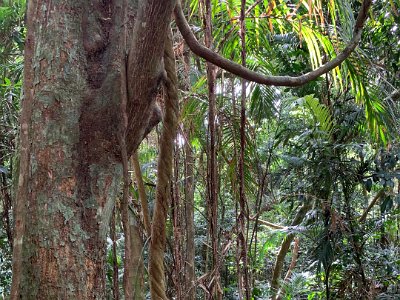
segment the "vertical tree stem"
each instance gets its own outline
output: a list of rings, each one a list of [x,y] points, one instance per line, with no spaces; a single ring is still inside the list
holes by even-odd
[[[133,154],[131,159],[132,163],[134,169],[135,177],[137,183],[139,198],[142,210],[144,227],[147,235],[150,235],[151,231],[150,212],[149,214],[148,202],[145,187],[143,180],[142,174],[137,151],[136,150]]]
[[[193,180],[194,170],[194,160],[192,150],[189,144],[186,142],[185,153],[186,157],[185,170],[185,202],[186,244],[185,243],[186,249],[185,270],[186,286],[185,291],[187,294],[188,299],[195,299],[195,268],[194,264],[195,262],[194,225],[194,184]],[[188,137],[190,133],[190,130],[188,130]]]
[[[173,189],[172,206],[173,228],[173,235],[174,257],[175,265],[173,269],[173,274],[175,289],[175,297],[179,300],[183,299],[182,287],[184,286],[184,282],[182,276],[182,264],[183,266],[182,257],[182,236],[181,232],[182,228],[181,215],[182,212],[180,199],[178,182],[179,178],[179,148],[175,146],[174,165],[174,172]]]
[[[208,174],[209,176],[207,184],[208,188],[208,203],[210,226],[210,236],[212,247],[212,260],[213,270],[209,285],[210,295],[211,299],[221,299],[222,293],[220,285],[219,262],[218,239],[218,202],[217,171],[216,148],[216,97],[215,90],[216,68],[212,63],[206,62],[209,103],[209,112],[208,116],[209,136],[208,163]],[[205,43],[206,47],[211,48],[212,44],[212,22],[211,24],[212,11],[211,0],[204,0],[205,14],[203,20],[205,31]]]
[[[190,143],[193,125],[190,119],[188,123],[185,127],[186,140],[185,147],[185,165],[184,163],[185,181],[184,191],[185,197],[184,205],[185,215],[185,234],[186,238],[185,243],[185,253],[186,253],[184,265],[185,283],[185,292],[187,296],[187,299],[195,299],[195,293],[196,289],[195,282],[195,249],[194,238],[195,234],[194,227],[194,161],[193,152]],[[190,52],[184,50],[184,67],[185,83],[184,87],[186,91],[190,91]],[[188,48],[185,44],[185,49],[188,50]]]
[[[117,241],[116,234],[116,220],[115,222],[116,216],[116,208],[114,207],[111,220],[110,231],[112,242],[113,273],[113,299],[115,300],[119,300],[119,287],[118,272],[119,272],[118,268],[117,253],[117,246],[116,239]]]
[[[285,257],[295,236],[295,233],[289,233],[283,240],[279,251],[277,256],[273,271],[273,276],[271,282],[271,288],[273,295],[272,299],[276,299],[279,288],[281,274],[283,267]],[[309,203],[304,203],[300,208],[292,222],[290,226],[296,226],[300,224],[311,207]]]
[[[27,35],[25,43],[24,58],[24,100],[22,103],[22,110],[20,120],[21,127],[20,132],[20,157],[18,185],[14,207],[14,228],[13,251],[12,280],[10,299],[15,300],[19,299],[19,291],[22,274],[22,248],[23,244],[25,227],[26,201],[28,193],[28,185],[30,161],[30,135],[29,131],[31,120],[33,97],[34,90],[33,87],[33,77],[32,66],[35,44],[33,25],[36,21],[33,16],[37,5],[34,1],[29,3],[26,14],[27,18]]]
[[[241,79],[241,104],[240,127],[240,139],[241,143],[240,147],[239,168],[239,191],[240,197],[239,202],[240,206],[238,230],[238,236],[240,247],[240,261],[239,263],[241,270],[237,270],[240,275],[239,284],[244,291],[246,300],[250,299],[250,292],[248,270],[247,247],[247,239],[245,236],[246,226],[245,221],[246,215],[246,201],[245,192],[244,161],[246,142],[245,130],[246,118],[246,88],[247,84],[245,79]],[[241,55],[242,66],[246,67],[246,55],[245,32],[246,31],[245,24],[245,10],[246,0],[241,0],[240,23]]]

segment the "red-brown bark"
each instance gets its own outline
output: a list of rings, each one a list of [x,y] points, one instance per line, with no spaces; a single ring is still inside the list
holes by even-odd
[[[217,128],[216,119],[217,115],[216,100],[216,84],[215,84],[217,72],[216,66],[209,62],[206,62],[207,79],[209,108],[208,113],[208,128],[209,139],[207,151],[207,179],[207,191],[209,227],[209,233],[211,241],[212,255],[212,273],[210,274],[208,287],[209,291],[208,299],[222,299],[222,290],[220,284],[219,247],[218,238],[218,202],[217,167]],[[202,5],[205,11],[205,14],[203,20],[205,35],[205,43],[206,47],[211,48],[213,43],[212,32],[212,26],[211,19],[212,9],[210,0],[204,0]]]
[[[123,0],[106,1],[59,1],[42,0],[30,1],[27,15],[28,25],[25,58],[25,96],[21,121],[21,165],[15,212],[16,227],[16,242],[14,248],[12,299],[105,299],[105,240],[116,194],[122,174],[121,148],[118,139],[121,133],[121,76],[128,49],[124,48]],[[135,150],[149,128],[154,101],[153,96],[158,84],[165,37],[173,7],[173,1],[146,1],[146,5],[140,6],[131,38],[135,41],[128,47],[134,57],[129,59],[129,96],[127,100],[129,125],[133,133],[128,136],[128,154]],[[130,12],[135,10],[134,1],[127,1]]]

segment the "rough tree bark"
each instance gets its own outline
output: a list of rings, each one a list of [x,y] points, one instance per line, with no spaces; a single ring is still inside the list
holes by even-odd
[[[15,207],[15,222],[13,252],[13,278],[11,299],[105,299],[104,269],[105,257],[105,239],[118,185],[122,177],[122,163],[119,136],[125,136],[127,158],[137,148],[144,136],[160,117],[154,107],[154,99],[164,72],[162,61],[166,37],[175,0],[114,0],[106,1],[38,0],[28,2],[27,19],[27,36],[25,50],[24,95],[21,118],[20,169]],[[179,4],[175,11],[177,25],[192,50],[209,61],[251,81],[273,85],[298,86],[316,78],[340,64],[356,48],[372,0],[364,0],[356,20],[353,38],[342,52],[330,62],[316,70],[298,77],[269,77],[258,74],[222,58],[206,48],[198,44],[184,18]],[[165,228],[154,226],[152,232],[153,250],[157,252],[157,265],[162,267],[163,246],[161,239]],[[126,112],[121,112],[121,79],[126,65],[127,95]],[[126,117],[126,132],[121,133],[121,122]],[[132,29],[127,36],[122,32],[125,25]],[[128,25],[123,23],[125,12],[129,18]],[[153,285],[164,284],[160,281],[152,281]],[[122,9],[126,3],[128,10]]]
[[[162,75],[162,61],[165,37],[175,1],[146,1],[137,8],[135,1],[127,1],[130,20],[138,11],[132,34],[127,37],[123,34],[123,0],[105,1],[38,0],[29,2],[27,16],[28,32],[25,51],[25,75],[21,122],[21,165],[15,211],[16,215],[13,272],[12,299],[105,299],[105,239],[114,203],[115,196],[122,173],[122,165],[118,139],[120,133],[121,71],[126,63],[126,55],[129,49],[127,116],[129,131],[126,142],[129,154],[136,149],[150,125],[154,101],[154,95]],[[127,50],[123,47],[125,38],[132,42]]]

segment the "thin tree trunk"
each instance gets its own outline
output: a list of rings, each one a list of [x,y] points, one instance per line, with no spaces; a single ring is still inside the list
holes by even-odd
[[[113,295],[113,299],[115,300],[119,300],[119,279],[118,275],[119,271],[118,265],[117,254],[117,247],[116,226],[116,209],[114,208],[112,215],[110,229],[110,234],[112,242],[112,246],[113,276],[113,289],[112,287]]]
[[[182,291],[182,287],[184,287],[184,281],[182,277],[183,273],[182,264],[183,266],[182,247],[182,220],[181,216],[182,212],[182,208],[179,192],[178,179],[179,181],[179,151],[178,147],[175,147],[174,164],[174,170],[173,193],[172,202],[173,236],[173,242],[174,262],[175,262],[173,270],[173,279],[175,287],[175,297],[179,300],[186,299],[186,295]]]
[[[3,202],[3,207],[2,218],[5,232],[6,232],[8,242],[11,250],[12,250],[13,246],[13,241],[12,228],[10,214],[12,213],[11,210],[12,204],[11,195],[9,191],[9,187],[7,185],[7,181],[6,174],[2,173],[1,176],[1,183],[0,190],[1,188],[0,195],[2,196]]]
[[[143,249],[143,239],[139,225],[131,211],[129,214],[130,229],[131,243],[131,255],[133,274],[131,285],[132,285],[132,300],[145,300],[144,270]]]
[[[295,236],[295,233],[289,233],[284,239],[282,243],[279,251],[277,256],[273,271],[273,276],[271,282],[271,289],[273,293],[273,299],[275,299],[279,288],[279,281],[281,277],[281,274],[283,267],[285,257]],[[300,224],[309,210],[311,205],[305,203],[299,210],[291,224],[291,226],[296,226]]]
[[[352,212],[350,196],[350,192],[352,189],[343,184],[343,187],[345,199],[345,208],[346,218],[348,222],[348,225],[350,233],[350,243],[353,249],[353,256],[358,268],[358,273],[361,277],[361,282],[362,286],[359,286],[358,281],[357,286],[360,296],[369,290],[368,286],[368,282],[366,277],[362,260],[363,254],[363,247],[360,243],[356,237],[355,227],[354,222],[354,218]],[[327,299],[329,299],[329,290],[327,287]],[[379,200],[379,193],[375,198]],[[360,299],[366,299],[365,297]]]
[[[132,164],[134,169],[135,177],[137,184],[138,191],[141,208],[143,216],[143,221],[146,234],[146,235],[150,235],[151,231],[150,212],[149,214],[148,202],[144,183],[141,170],[137,151],[135,151],[132,156]]]
[[[188,300],[194,300],[196,295],[195,270],[195,249],[194,238],[195,234],[194,221],[194,165],[195,161],[193,156],[193,152],[190,144],[192,133],[192,128],[193,126],[191,120],[188,120],[188,123],[185,127],[186,141],[184,150],[185,156],[185,180],[184,191],[185,199],[184,203],[185,221],[185,252],[184,271],[185,287],[184,291],[186,294]],[[185,81],[184,90],[189,91],[191,86],[190,79],[190,53],[188,48],[185,44],[184,59],[184,69]]]
[[[294,244],[292,252],[292,259],[289,267],[284,279],[285,282],[288,282],[297,263],[299,248],[299,239],[297,236],[294,240]]]
[[[285,283],[288,283],[290,279],[292,273],[296,265],[298,257],[299,245],[299,238],[295,237],[297,238],[294,238],[294,244],[292,252],[292,259],[286,274],[284,280]],[[282,290],[279,290],[276,297],[277,300],[280,300],[282,297],[281,292],[282,294]]]
[[[385,192],[384,188],[383,190],[382,188],[371,201],[368,206],[365,210],[361,217],[359,218],[359,222],[361,223],[365,221],[368,214],[373,207],[378,201],[378,200],[384,196]]]
[[[245,299],[250,300],[250,291],[248,271],[247,244],[245,219],[248,214],[246,211],[247,206],[245,194],[244,160],[246,143],[245,127],[246,121],[246,79],[241,79],[241,104],[240,127],[240,139],[241,143],[240,147],[239,168],[239,202],[240,210],[238,220],[238,238],[240,250],[238,275],[239,273],[239,288],[244,291]],[[246,62],[245,25],[245,8],[246,0],[241,0],[240,24],[241,54],[242,66],[246,68]]]
[[[135,216],[130,209],[129,214],[131,245],[131,255],[133,274],[132,282],[133,290],[132,299],[137,300],[145,300],[145,286],[144,277],[145,273],[143,253],[144,244],[143,241],[145,235],[139,225],[139,216]],[[132,180],[136,179],[138,184],[139,196],[142,207],[142,212],[145,219],[145,211],[146,213],[148,223],[149,219],[147,204],[147,199],[145,191],[141,172],[138,157],[136,150],[132,156],[131,161],[135,171],[134,170],[135,175],[132,176]],[[146,223],[144,223],[144,230],[146,233]]]
[[[133,261],[134,257],[132,250],[133,241],[131,223],[130,218],[131,220],[129,209],[129,186],[130,186],[128,170],[124,163],[123,171],[124,175],[124,180],[123,195],[121,203],[121,216],[124,234],[124,271],[123,284],[125,299],[133,299],[135,277],[134,270],[135,266]],[[127,158],[125,154],[125,158],[127,162]]]
[[[209,103],[208,126],[209,126],[208,173],[207,183],[208,191],[209,228],[212,250],[212,274],[208,288],[210,292],[210,299],[222,299],[222,292],[220,284],[218,241],[218,214],[217,175],[216,144],[216,97],[215,90],[216,68],[213,64],[206,62]],[[211,17],[212,9],[210,0],[204,0],[203,7],[205,7],[204,25],[205,31],[205,43],[206,47],[211,48],[212,44],[212,28]]]
[[[120,86],[121,94],[121,105],[120,103],[121,115],[120,128],[118,136],[122,162],[123,172],[123,193],[121,201],[121,216],[124,234],[124,267],[123,286],[125,299],[131,299],[133,295],[133,280],[134,282],[132,247],[132,241],[129,210],[129,198],[130,178],[128,168],[129,157],[128,157],[126,141],[128,128],[127,104],[128,102],[127,75],[126,64],[125,60],[121,67],[121,82]],[[124,20],[123,25],[124,23],[123,41],[124,45],[123,49],[126,49],[127,29],[127,20],[126,16],[127,12],[126,1],[123,2]]]
[[[195,250],[194,237],[195,233],[194,230],[194,160],[192,150],[189,143],[185,143],[185,148],[186,159],[185,168],[185,200],[184,205],[185,209],[186,237],[186,242],[185,246],[186,250],[185,269],[185,276],[186,282],[185,287],[185,291],[187,294],[187,299],[191,300],[195,300],[195,293],[196,289],[195,280]],[[187,136],[190,141],[190,131],[189,129]]]

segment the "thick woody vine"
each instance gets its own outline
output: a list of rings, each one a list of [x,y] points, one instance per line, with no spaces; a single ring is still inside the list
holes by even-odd
[[[172,175],[172,169],[174,142],[176,133],[178,114],[178,92],[177,87],[178,79],[176,73],[174,51],[173,53],[172,35],[169,31],[165,45],[164,57],[165,79],[164,81],[166,94],[165,101],[165,114],[163,120],[163,128],[160,141],[160,146],[157,170],[157,179],[156,198],[154,211],[151,230],[151,239],[149,253],[149,262],[150,290],[152,299],[167,299],[165,291],[164,256],[164,251],[166,240],[166,231],[165,227],[167,218],[171,179]]]
[[[164,79],[166,94],[162,136],[161,136],[156,200],[151,229],[150,258],[149,266],[151,295],[153,299],[166,299],[165,288],[165,279],[163,261],[166,236],[165,227],[170,190],[170,181],[172,174],[172,155],[177,123],[178,103],[177,80],[171,34],[167,39],[165,46],[158,43],[163,37],[169,25],[169,16],[176,1],[144,1],[137,18],[144,22],[136,22],[134,30],[135,37],[139,37],[145,41],[133,45],[128,59],[126,80],[127,92],[123,110],[127,112],[127,120],[123,120],[123,131],[121,131],[120,143],[124,165],[125,189],[128,185],[127,172],[127,165],[128,157],[137,147],[140,142],[152,111],[151,102],[158,79],[155,75],[158,71],[158,56],[164,47],[164,64],[165,70]],[[361,38],[361,33],[373,0],[363,0],[355,25],[352,38],[340,54],[319,68],[306,74],[297,77],[283,76],[266,76],[247,69],[244,65],[240,65],[222,57],[199,43],[190,29],[185,18],[179,0],[176,4],[175,13],[176,23],[183,37],[192,51],[209,62],[247,80],[267,85],[286,86],[300,86],[328,72],[339,65],[353,52]],[[19,188],[17,193],[14,248],[13,285],[11,293],[11,299],[17,299],[19,294],[20,274],[22,269],[21,258],[26,209],[22,200],[27,198],[29,174],[29,121],[33,96],[31,86],[25,86],[25,97],[21,120],[21,175],[18,182]],[[28,35],[26,45],[27,55],[32,55],[34,47],[33,31],[28,30]],[[29,71],[33,69],[27,56],[25,66],[26,75],[24,81],[32,83],[32,75]],[[33,21],[33,8],[37,7],[33,3],[28,8],[28,28],[32,27]],[[136,80],[143,71],[147,72],[143,81]],[[146,220],[146,232],[151,223]],[[125,191],[124,205],[126,205],[127,190]],[[157,60],[151,60],[152,56],[157,56]],[[151,49],[155,54],[150,56]],[[125,89],[125,83],[120,85]]]

